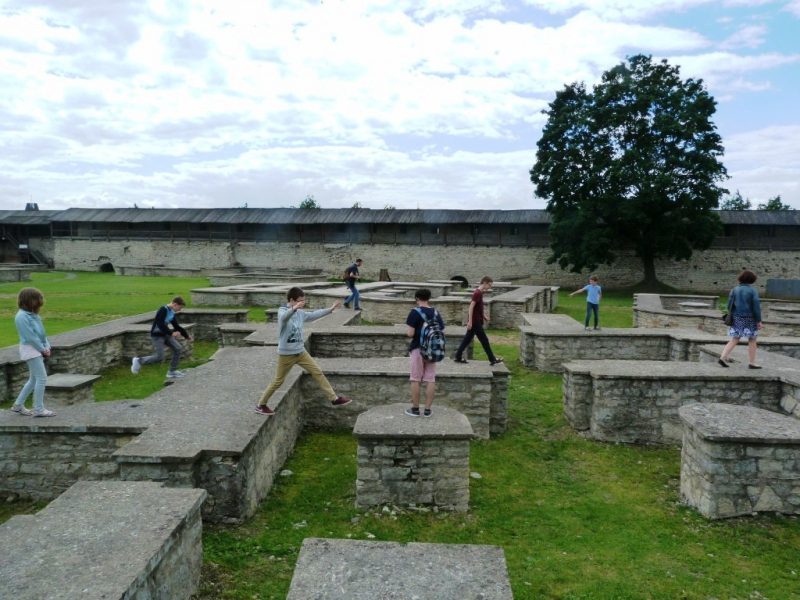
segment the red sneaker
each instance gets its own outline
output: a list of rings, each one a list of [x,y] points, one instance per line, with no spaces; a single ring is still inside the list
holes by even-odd
[[[274,415],[274,411],[271,409],[266,405],[257,405],[255,408],[255,412],[259,413],[267,416]]]
[[[347,404],[351,402],[350,398],[340,396],[330,402],[334,406],[341,406]]]

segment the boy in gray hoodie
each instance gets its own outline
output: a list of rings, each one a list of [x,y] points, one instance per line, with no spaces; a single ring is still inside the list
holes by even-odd
[[[316,363],[304,347],[303,326],[304,321],[312,321],[332,313],[342,302],[335,302],[330,309],[322,309],[311,312],[301,310],[305,305],[304,291],[298,287],[292,287],[287,294],[287,304],[279,308],[278,317],[279,329],[278,356],[278,365],[275,377],[266,390],[255,408],[256,412],[269,416],[275,412],[267,406],[268,400],[282,384],[293,366],[298,365],[312,376],[334,406],[340,406],[350,403],[350,398],[336,395],[328,381]]]

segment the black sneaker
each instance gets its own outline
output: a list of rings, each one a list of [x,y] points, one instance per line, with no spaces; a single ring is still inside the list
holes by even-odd
[[[356,311],[360,311],[363,310],[359,307],[355,307],[354,310]]]
[[[419,408],[413,408],[413,407],[405,410],[405,414],[409,416],[415,417],[419,417],[420,416],[420,412]]]
[[[725,368],[728,368],[729,366],[726,362],[726,361],[721,358],[717,361],[719,365]]]
[[[343,304],[344,308],[349,309],[350,307],[349,303],[345,303]]]
[[[340,396],[331,401],[332,406],[340,406],[345,405],[351,402],[351,399],[347,397]]]
[[[425,409],[423,415],[423,416],[427,418],[432,416],[432,412],[431,409]]]

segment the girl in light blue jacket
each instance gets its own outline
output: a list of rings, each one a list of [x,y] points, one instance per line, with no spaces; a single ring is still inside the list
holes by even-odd
[[[44,393],[47,380],[47,375],[43,359],[50,356],[51,350],[39,313],[44,304],[44,298],[41,292],[35,288],[24,288],[19,292],[18,299],[19,310],[15,318],[15,324],[20,337],[20,358],[26,361],[30,371],[30,377],[20,393],[11,410],[23,416],[44,417],[55,417],[56,413],[44,408]],[[34,402],[33,412],[25,407],[25,402],[33,392]]]

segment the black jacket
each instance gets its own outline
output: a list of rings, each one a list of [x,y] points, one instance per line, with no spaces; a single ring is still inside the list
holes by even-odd
[[[171,336],[173,332],[165,321],[168,313],[168,309],[166,305],[158,310],[151,328],[151,336],[158,336],[167,337]],[[190,337],[186,330],[181,327],[175,314],[171,322],[174,330],[180,332],[184,338]]]

